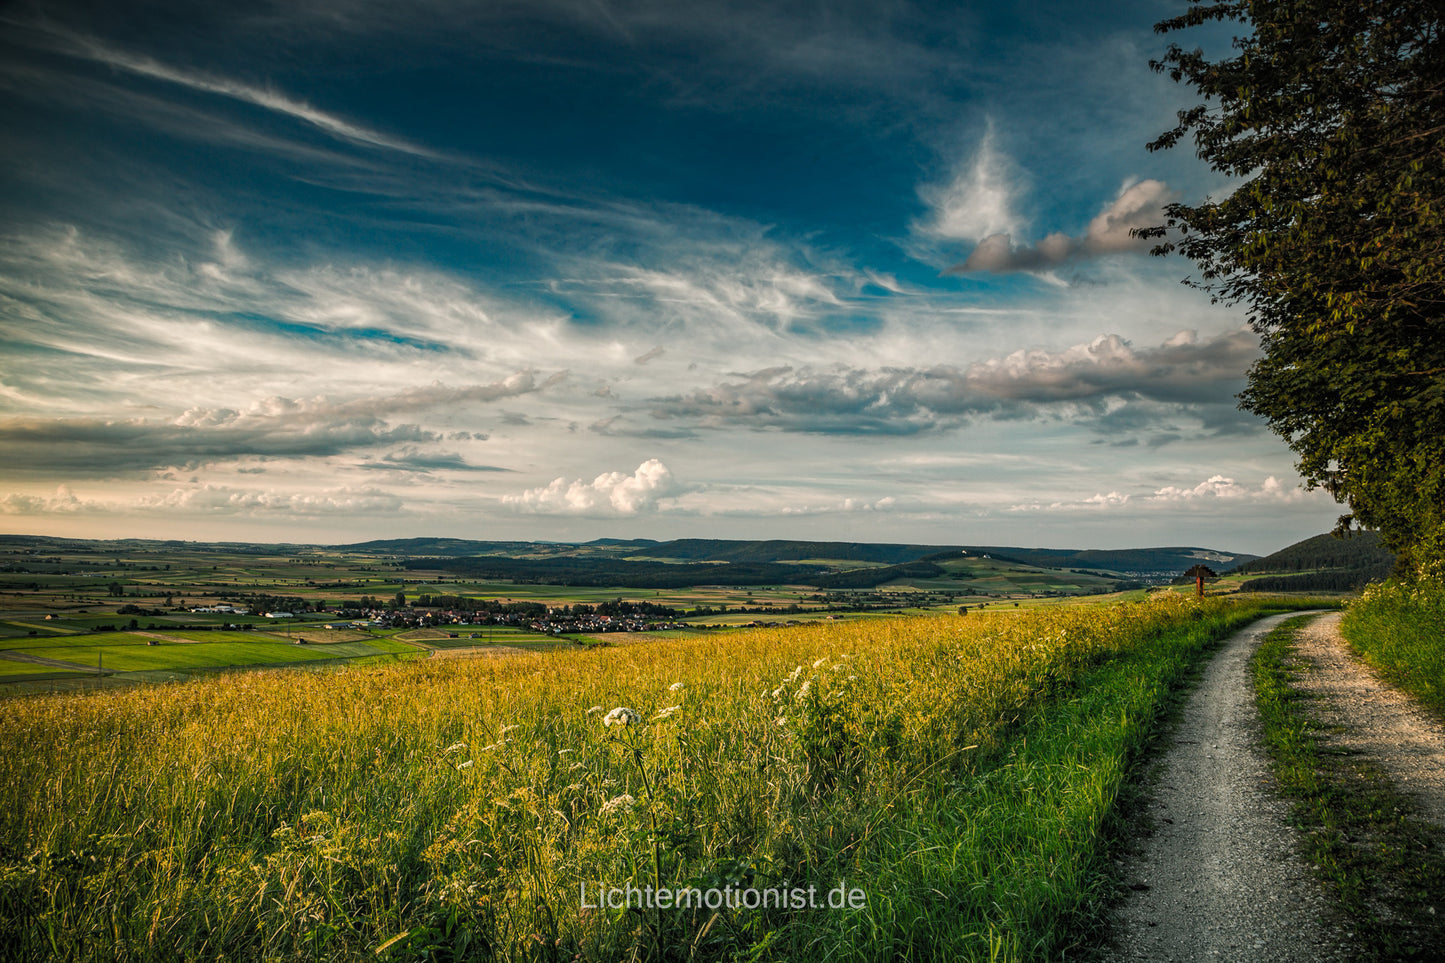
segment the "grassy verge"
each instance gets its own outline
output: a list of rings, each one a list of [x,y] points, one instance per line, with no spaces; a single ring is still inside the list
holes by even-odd
[[[1396,580],[1368,587],[1359,601],[1348,609],[1342,623],[1342,632],[1352,648],[1393,683],[1416,698],[1441,719],[1445,719],[1445,575],[1437,572],[1432,576],[1409,582]]]
[[[1411,802],[1394,790],[1388,778],[1365,758],[1331,747],[1327,732],[1310,716],[1310,697],[1293,687],[1298,670],[1294,655],[1293,637],[1302,620],[1291,620],[1264,639],[1253,664],[1257,698],[1274,767],[1285,793],[1294,801],[1294,817],[1304,832],[1305,855],[1318,866],[1373,961],[1431,959],[1445,940],[1445,831],[1413,819]]]
[[[1100,863],[1116,795],[1167,694],[1216,639],[1261,613],[1261,607],[1171,596],[1146,603],[819,625],[497,660],[431,660],[335,674],[245,674],[138,690],[20,699],[0,705],[0,959],[239,958],[566,960],[962,960],[1054,958],[1089,940],[1108,886]],[[667,907],[598,903],[602,886],[722,895],[723,905]],[[741,893],[788,894],[788,903],[754,908],[725,901]],[[612,707],[633,709],[627,725],[602,724]]]

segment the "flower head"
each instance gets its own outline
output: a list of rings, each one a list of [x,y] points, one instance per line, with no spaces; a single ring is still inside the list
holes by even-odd
[[[605,726],[610,727],[614,725],[628,726],[638,724],[641,720],[640,715],[630,708],[618,707],[610,711],[603,720]]]
[[[595,705],[586,710],[586,713],[589,715],[595,714],[603,711],[603,707],[600,705]]]
[[[636,801],[632,795],[624,793],[613,798],[604,803],[599,812],[603,816],[609,816],[630,811],[634,808]]]
[[[676,692],[682,690],[684,687],[683,683],[679,682],[675,682],[668,687],[670,691]]]
[[[660,719],[664,719],[671,715],[680,709],[681,705],[675,705],[660,709],[655,718]]]

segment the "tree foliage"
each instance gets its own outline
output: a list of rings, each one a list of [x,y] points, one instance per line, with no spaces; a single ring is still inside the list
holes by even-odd
[[[1166,225],[1140,233],[1162,239],[1155,254],[1177,250],[1196,262],[1200,276],[1187,280],[1226,303],[1241,304],[1262,340],[1264,356],[1252,367],[1240,406],[1264,417],[1299,456],[1298,467],[1309,487],[1324,487],[1351,509],[1339,526],[1377,528],[1388,545],[1417,565],[1445,550],[1445,216],[1445,5],[1427,0],[1235,0],[1194,6],[1155,28],[1166,34],[1214,21],[1243,23],[1252,31],[1236,38],[1230,56],[1214,59],[1175,44],[1151,67],[1195,88],[1205,103],[1180,112],[1177,125],[1148,146],[1169,149],[1191,135],[1199,158],[1242,183],[1224,199],[1168,206]]]

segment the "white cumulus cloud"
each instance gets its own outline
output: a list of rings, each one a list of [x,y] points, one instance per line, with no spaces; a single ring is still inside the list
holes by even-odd
[[[660,500],[678,497],[686,491],[663,462],[654,458],[643,462],[633,473],[609,472],[599,474],[591,482],[581,479],[569,481],[563,477],[556,478],[550,484],[503,497],[503,503],[523,512],[542,514],[606,514],[631,515],[658,510]]]

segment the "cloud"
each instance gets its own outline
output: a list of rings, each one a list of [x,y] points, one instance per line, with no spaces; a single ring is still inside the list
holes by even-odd
[[[78,496],[67,486],[59,486],[53,496],[13,494],[0,498],[0,514],[27,516],[86,513],[115,515],[133,513],[162,516],[188,515],[272,515],[316,516],[396,514],[404,508],[399,496],[374,488],[340,487],[311,492],[279,492],[275,490],[247,490],[204,484],[141,497],[132,501],[91,499]]]
[[[59,485],[53,495],[30,495],[19,493],[10,493],[0,499],[0,514],[21,515],[66,514],[100,512],[105,511],[106,506],[99,502],[78,497],[68,485]]]
[[[1028,349],[961,367],[942,365],[927,368],[817,369],[780,366],[749,373],[742,382],[723,383],[685,395],[653,399],[652,413],[659,418],[696,419],[710,426],[734,425],[822,433],[907,434],[954,427],[976,416],[1011,420],[1050,413],[1117,417],[1118,403],[1169,404],[1168,413],[1177,414],[1180,406],[1226,403],[1257,351],[1256,337],[1244,329],[1201,342],[1194,331],[1181,332],[1156,348],[1136,348],[1118,335],[1108,335],[1058,351]]]
[[[372,488],[335,488],[317,492],[278,492],[274,490],[242,490],[210,485],[201,485],[141,499],[134,507],[143,512],[175,512],[185,514],[220,514],[243,515],[282,514],[306,516],[395,514],[402,510],[404,502],[395,494]]]
[[[1258,488],[1253,488],[1238,483],[1232,478],[1217,474],[1192,487],[1166,486],[1155,491],[1149,500],[1161,502],[1180,503],[1200,502],[1214,500],[1259,502],[1298,501],[1306,496],[1305,490],[1299,485],[1288,488],[1273,476],[1268,476]]]
[[[521,512],[539,514],[616,515],[635,515],[658,510],[660,501],[677,497],[690,490],[677,481],[665,464],[654,458],[644,462],[630,475],[620,472],[610,472],[598,475],[590,483],[580,479],[569,482],[560,476],[546,486],[530,489],[519,494],[504,496],[503,503]]]
[[[379,461],[363,463],[356,467],[371,470],[406,471],[426,474],[436,471],[492,472],[508,472],[512,469],[486,465],[470,464],[461,454],[453,452],[427,452],[415,446],[407,446],[382,457]]]
[[[951,182],[943,186],[924,186],[919,194],[931,209],[931,219],[915,225],[915,229],[942,239],[975,241],[996,236],[1008,236],[1020,230],[1023,224],[1012,209],[1018,194],[1019,173],[1008,158],[997,150],[992,121],[969,164],[959,170]]]
[[[1129,232],[1137,228],[1155,226],[1163,221],[1162,207],[1175,196],[1163,181],[1145,180],[1125,187],[1107,208],[1091,220],[1084,234],[1078,237],[1071,237],[1061,232],[1052,233],[1034,246],[1015,246],[1012,231],[1000,230],[986,235],[964,262],[949,269],[947,273],[1043,271],[1069,261],[1097,257],[1114,253],[1147,251],[1152,242],[1132,237]]]
[[[1019,503],[1009,507],[1009,512],[1051,512],[1108,511],[1128,509],[1169,512],[1185,507],[1201,508],[1228,503],[1240,508],[1302,502],[1311,496],[1301,486],[1287,487],[1274,476],[1268,476],[1258,487],[1252,487],[1220,474],[1216,474],[1191,487],[1166,486],[1149,493],[1130,494],[1112,491],[1076,500]]]
[[[535,378],[525,371],[495,384],[450,387],[439,384],[392,394],[333,402],[323,397],[298,400],[275,396],[257,402],[245,410],[193,407],[172,420],[143,419],[113,420],[94,418],[16,418],[0,420],[0,454],[10,474],[61,471],[77,475],[110,476],[172,468],[190,469],[247,456],[275,458],[321,458],[382,446],[439,441],[440,435],[414,424],[391,425],[385,418],[479,402],[493,401],[537,390]]]
[[[437,157],[432,151],[346,120],[334,114],[321,110],[271,87],[258,87],[235,80],[182,70],[148,57],[121,51],[90,37],[54,30],[48,38],[50,47],[63,53],[91,60],[120,71],[247,103],[306,123],[336,138],[358,144],[425,157]]]

